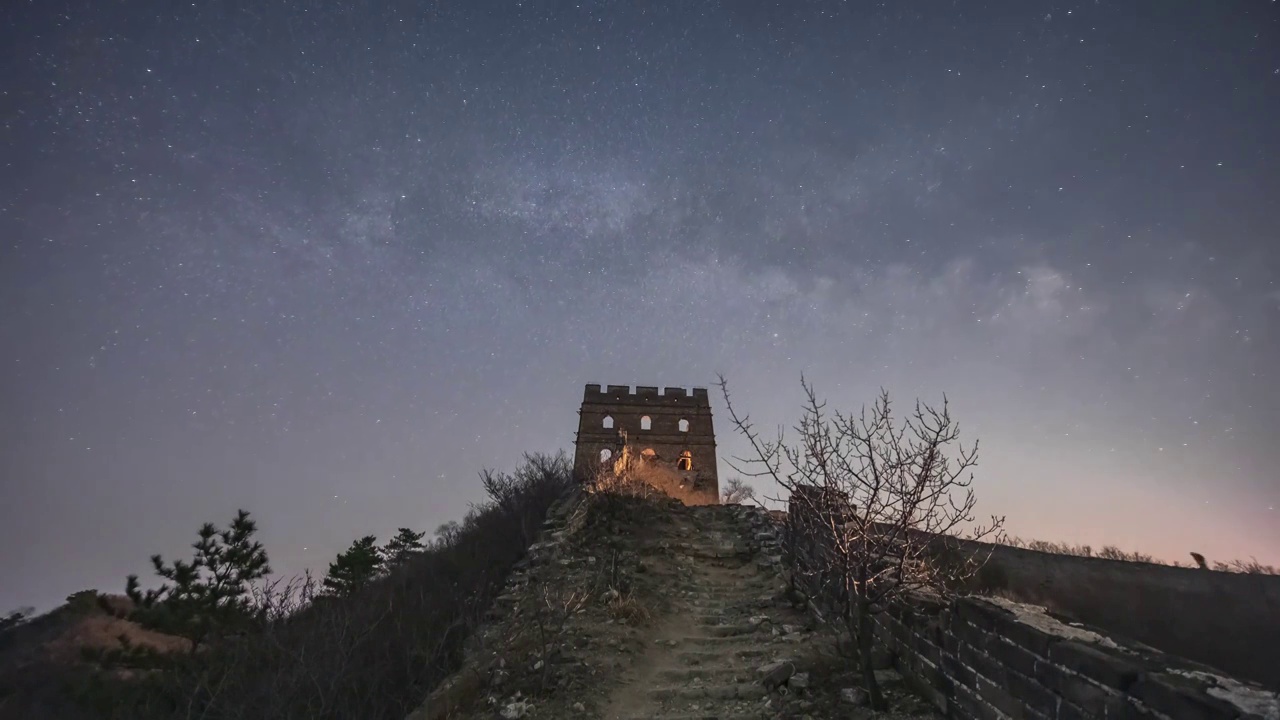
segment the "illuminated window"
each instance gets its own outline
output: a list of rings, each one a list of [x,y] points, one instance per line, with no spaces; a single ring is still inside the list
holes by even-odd
[[[641,452],[641,456],[643,460],[647,461],[651,461],[656,459],[657,455],[654,449],[650,448],[646,448]]]
[[[692,460],[690,451],[683,451],[678,460],[678,469],[684,471],[688,471],[692,470]]]
[[[603,420],[603,427],[607,429],[612,429],[614,426],[614,419],[610,416],[605,416]]]
[[[643,416],[641,419],[641,430],[651,430],[651,418],[648,416]]]
[[[680,419],[678,424],[680,432],[689,432],[690,422],[686,419]]]

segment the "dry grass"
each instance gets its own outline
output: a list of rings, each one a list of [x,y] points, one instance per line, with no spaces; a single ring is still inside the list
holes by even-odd
[[[659,462],[648,461],[633,454],[628,446],[613,463],[602,467],[591,484],[592,491],[646,498],[665,496],[676,499],[687,505],[717,504],[719,500],[716,496],[696,491],[687,477]]]
[[[188,652],[192,644],[187,639],[146,629],[134,622],[105,614],[79,618],[73,623],[57,638],[44,647],[50,659],[59,662],[73,662],[83,658],[86,652],[109,652],[126,648],[138,648],[161,654]]]
[[[611,587],[606,594],[606,610],[609,616],[616,621],[623,621],[632,625],[647,625],[652,619],[652,614],[647,606],[636,597],[635,593],[621,593]]]

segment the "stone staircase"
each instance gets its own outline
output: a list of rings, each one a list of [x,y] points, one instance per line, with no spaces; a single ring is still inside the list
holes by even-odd
[[[806,686],[807,675],[794,673],[819,640],[807,627],[808,619],[785,602],[785,586],[775,570],[776,557],[768,555],[776,546],[776,536],[767,530],[753,540],[752,520],[757,514],[737,506],[709,506],[675,510],[679,517],[671,537],[659,549],[675,551],[669,579],[671,610],[653,624],[651,643],[603,709],[606,720],[646,720],[664,718],[676,720],[757,718],[774,716],[777,710],[769,695],[790,683],[793,691]]]
[[[561,720],[706,720],[862,718],[875,715],[863,705],[850,663],[835,652],[835,635],[795,605],[782,575],[779,531],[763,509],[740,506],[685,506],[673,500],[610,502],[581,497],[567,499],[551,513],[542,536],[513,574],[490,614],[491,623],[474,636],[464,668],[435,690],[407,720]],[[534,629],[549,588],[587,600],[545,639]],[[931,712],[901,712],[915,706],[905,701],[880,717],[935,717]],[[884,685],[902,684],[894,672],[885,669]],[[643,611],[636,615],[621,611],[632,601]]]

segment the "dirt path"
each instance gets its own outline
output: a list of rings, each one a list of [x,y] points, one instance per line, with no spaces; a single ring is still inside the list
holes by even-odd
[[[770,567],[759,567],[746,541],[746,531],[734,507],[696,507],[682,512],[666,541],[675,552],[664,571],[673,594],[671,611],[653,621],[650,644],[604,707],[603,717],[610,720],[718,718],[724,720],[775,715],[777,709],[759,672],[761,667],[773,662],[798,659],[816,638],[806,629],[806,618],[784,602],[784,587]],[[779,676],[795,670],[795,665],[777,670]]]
[[[528,567],[513,579],[494,625],[484,631],[471,666],[429,697],[413,718],[507,718],[511,720],[560,720],[566,718],[613,720],[697,720],[897,718],[912,720],[937,717],[923,701],[906,693],[900,675],[887,667],[875,673],[895,712],[878,714],[866,709],[854,666],[835,651],[836,639],[830,627],[815,628],[812,619],[794,606],[778,570],[779,559],[762,554],[757,547],[778,547],[768,539],[771,525],[761,513],[738,506],[685,507],[678,502],[617,498],[597,503],[574,533],[556,531],[550,541],[533,547]],[[529,630],[566,595],[590,601],[571,610],[549,639]],[[455,714],[448,710],[455,696],[462,699]]]

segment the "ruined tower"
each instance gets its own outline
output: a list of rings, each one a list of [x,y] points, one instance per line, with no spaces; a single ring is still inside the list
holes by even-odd
[[[623,453],[632,454],[645,466],[654,468],[678,484],[687,502],[716,503],[719,495],[713,424],[708,394],[706,388],[693,388],[691,395],[683,387],[637,387],[610,385],[602,392],[600,384],[588,384],[585,389],[575,447],[574,477],[580,481],[590,479],[604,466],[611,466]]]

